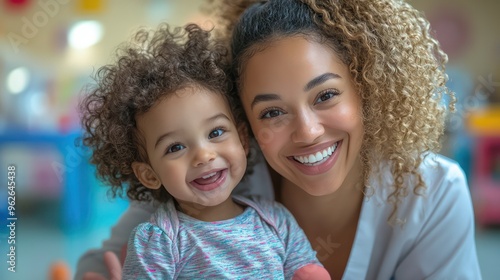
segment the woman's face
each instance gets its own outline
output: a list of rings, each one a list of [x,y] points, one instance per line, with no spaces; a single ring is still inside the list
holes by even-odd
[[[273,169],[311,195],[318,196],[331,194],[340,188],[347,176],[361,176],[359,156],[364,131],[363,127],[360,97],[354,86],[348,69],[331,48],[300,36],[281,38],[274,41],[263,50],[256,53],[244,64],[241,79],[241,99],[253,131],[266,159]]]

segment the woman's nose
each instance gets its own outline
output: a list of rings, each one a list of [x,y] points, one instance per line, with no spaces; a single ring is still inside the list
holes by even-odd
[[[310,110],[304,110],[298,114],[294,119],[295,128],[291,138],[293,142],[298,143],[311,143],[315,141],[319,137],[324,134],[324,128],[320,121],[320,120],[315,112]]]
[[[215,159],[217,154],[213,148],[209,145],[205,145],[196,148],[195,153],[193,160],[193,166],[197,167],[202,166],[214,160]]]

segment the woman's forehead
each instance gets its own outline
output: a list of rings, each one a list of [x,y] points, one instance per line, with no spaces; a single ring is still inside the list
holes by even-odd
[[[254,82],[254,78],[268,80],[272,78],[278,79],[281,75],[284,78],[291,78],[299,76],[306,76],[303,78],[308,79],[324,73],[331,72],[340,76],[346,76],[347,67],[341,61],[336,53],[329,47],[315,41],[308,40],[300,36],[282,38],[274,41],[248,58],[242,69],[242,82]],[[267,76],[272,75],[272,77]]]

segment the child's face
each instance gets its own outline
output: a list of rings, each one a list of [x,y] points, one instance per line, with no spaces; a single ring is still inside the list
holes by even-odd
[[[246,152],[240,140],[239,134],[230,111],[229,106],[222,96],[198,87],[188,87],[159,101],[147,112],[136,118],[138,128],[145,141],[145,145],[150,165],[142,164],[142,168],[134,168],[136,174],[145,186],[154,189],[163,186],[180,203],[197,204],[205,206],[215,206],[225,201],[242,178],[246,169]]]

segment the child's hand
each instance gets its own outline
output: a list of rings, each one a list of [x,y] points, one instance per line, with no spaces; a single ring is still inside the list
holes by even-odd
[[[108,270],[110,276],[110,280],[121,280],[122,272],[122,264],[116,255],[112,252],[109,251],[104,253],[104,261]],[[108,280],[103,276],[97,273],[92,272],[88,272],[83,276],[83,280]]]
[[[319,265],[314,264],[310,264],[301,268],[295,272],[292,279],[295,280],[308,280],[306,279],[315,280],[331,280],[331,278],[327,270],[323,267]]]

